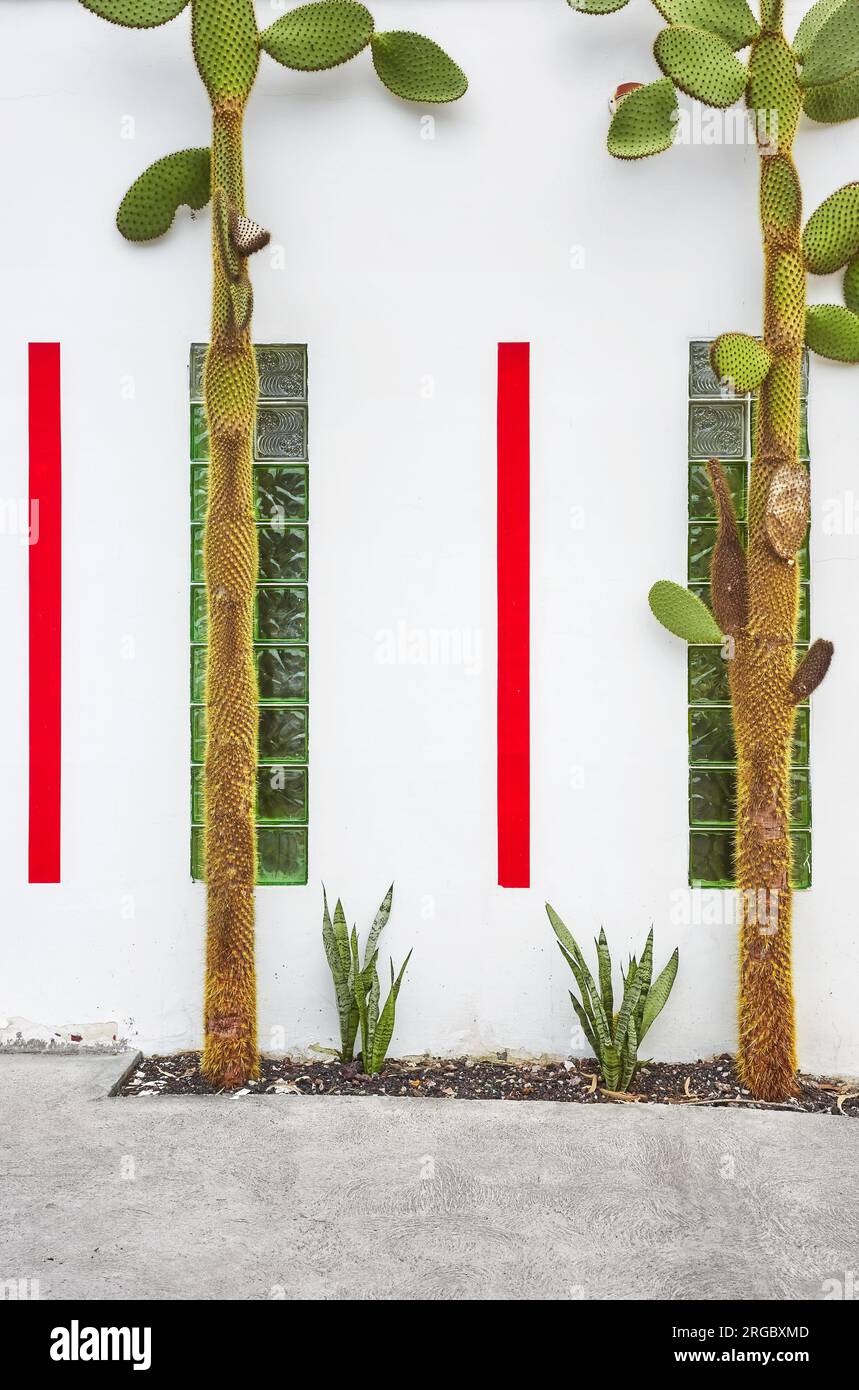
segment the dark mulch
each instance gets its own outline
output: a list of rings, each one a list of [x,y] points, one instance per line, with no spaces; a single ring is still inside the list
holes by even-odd
[[[778,1109],[859,1117],[859,1090],[840,1082],[800,1074],[800,1097],[777,1106],[755,1101],[738,1082],[730,1053],[708,1061],[677,1064],[651,1062],[638,1068],[630,1095],[621,1098],[601,1087],[593,1059],[545,1063],[508,1062],[502,1053],[497,1060],[433,1059],[401,1061],[389,1060],[383,1073],[371,1077],[359,1072],[357,1064],[272,1058],[262,1059],[260,1080],[234,1094],[241,1096],[256,1094],[319,1095],[390,1095],[443,1099],[545,1100],[597,1104],[657,1102],[675,1104]],[[216,1094],[199,1072],[200,1053],[146,1057],[121,1090],[123,1096]]]

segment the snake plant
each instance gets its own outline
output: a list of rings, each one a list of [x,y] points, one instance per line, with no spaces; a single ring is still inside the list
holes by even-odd
[[[338,66],[368,49],[379,81],[398,97],[423,104],[454,101],[465,93],[467,81],[459,67],[430,39],[404,31],[378,32],[368,8],[357,0],[317,0],[288,10],[260,32],[253,0],[80,0],[85,8],[114,24],[137,29],[157,28],[189,10],[193,58],[211,103],[212,147],[183,150],[155,162],[131,185],[116,218],[120,232],[130,241],[147,242],[167,232],[181,204],[198,211],[212,201],[212,297],[211,340],[204,367],[204,401],[211,450],[204,548],[209,641],[206,673],[207,737],[204,774],[207,935],[203,1072],[214,1085],[233,1088],[258,1074],[255,965],[256,793],[259,709],[254,654],[254,603],[259,561],[252,468],[258,377],[251,332],[253,296],[247,261],[268,244],[271,234],[246,214],[244,167],[244,114],[263,56],[305,75]]]
[[[377,912],[367,937],[362,966],[356,928],[348,931],[344,909],[338,898],[332,922],[324,888],[323,943],[334,985],[340,1023],[341,1044],[340,1061],[346,1063],[352,1062],[359,1025],[361,1030],[361,1056],[364,1070],[368,1075],[379,1072],[385,1061],[395,1025],[396,1004],[402,980],[412,952],[408,954],[396,977],[392,960],[390,964],[391,982],[390,991],[380,1013],[380,984],[377,969],[378,941],[391,913],[393,890],[392,884]]]
[[[579,990],[580,999],[570,990],[570,999],[588,1043],[592,1048],[607,1090],[628,1091],[638,1063],[638,1049],[644,1037],[668,1000],[678,970],[679,954],[676,948],[656,980],[652,981],[653,947],[653,928],[649,934],[639,963],[631,956],[626,972],[621,968],[623,990],[619,1011],[614,1010],[611,956],[603,928],[596,940],[599,986],[595,981],[574,938],[548,902],[546,909],[560,949],[572,972]]]

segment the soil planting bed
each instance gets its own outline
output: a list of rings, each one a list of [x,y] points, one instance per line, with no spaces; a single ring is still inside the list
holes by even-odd
[[[755,1101],[737,1080],[731,1054],[684,1064],[650,1063],[637,1069],[632,1092],[623,1097],[606,1091],[600,1084],[593,1059],[543,1063],[508,1062],[502,1053],[497,1060],[453,1059],[389,1060],[383,1073],[370,1077],[360,1072],[356,1064],[276,1058],[262,1058],[260,1079],[232,1094],[236,1097],[261,1094],[314,1095],[379,1095],[420,1097],[432,1099],[545,1100],[589,1104],[658,1103],[776,1109],[859,1117],[859,1087],[806,1075],[799,1076],[800,1094],[795,1100],[776,1105]],[[122,1088],[120,1095],[139,1098],[167,1095],[217,1094],[199,1072],[199,1052],[146,1057]]]

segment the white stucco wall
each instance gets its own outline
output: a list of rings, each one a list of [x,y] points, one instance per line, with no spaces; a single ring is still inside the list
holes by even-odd
[[[655,1055],[683,1059],[734,1046],[736,952],[733,926],[694,920],[686,885],[687,833],[685,651],[649,618],[645,596],[654,577],[684,578],[686,533],[685,373],[688,337],[758,327],[761,295],[754,149],[689,146],[636,166],[612,162],[604,150],[608,95],[619,81],[656,76],[649,48],[661,21],[646,0],[601,21],[575,15],[562,0],[373,0],[379,27],[416,27],[446,45],[472,77],[466,101],[435,112],[435,140],[422,139],[424,108],[399,105],[377,82],[368,55],[332,73],[303,77],[265,60],[247,119],[249,208],[285,250],[283,270],[265,253],[255,259],[256,339],[309,343],[311,432],[311,819],[309,887],[259,890],[258,965],[262,1046],[331,1044],[338,1024],[320,940],[321,879],[364,927],[392,877],[397,899],[384,945],[399,959],[414,944],[393,1050],[566,1052],[570,1039],[569,981],[542,910],[548,897],[584,942],[603,924],[617,952],[639,947],[653,922],[660,962],[677,942],[682,965],[671,1003],[650,1034]],[[207,102],[190,58],[187,15],[161,30],[133,34],[102,23],[71,0],[5,0],[0,13],[4,187],[0,353],[0,494],[27,497],[26,342],[62,341],[65,510],[63,884],[26,885],[26,545],[1,535],[0,1012],[42,1020],[114,1018],[144,1048],[177,1049],[200,1043],[204,891],[189,880],[187,345],[207,336],[208,216],[181,213],[170,236],[149,249],[127,246],[112,224],[117,201],[139,172],[162,153],[207,141]],[[859,533],[823,535],[825,500],[859,498],[857,376],[816,360],[812,365],[813,633],[834,639],[838,658],[813,707],[814,889],[796,897],[796,989],[803,1066],[859,1073],[856,778],[859,771]],[[495,887],[495,356],[498,339],[530,339],[533,377],[533,888],[517,892]],[[809,209],[859,171],[859,125],[802,128],[797,154]],[[479,636],[479,668],[381,664],[378,635],[398,626]],[[828,282],[812,283],[815,298],[833,298]]]

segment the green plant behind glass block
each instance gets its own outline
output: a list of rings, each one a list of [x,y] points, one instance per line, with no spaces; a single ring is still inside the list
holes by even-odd
[[[270,828],[261,826],[257,833],[258,853],[257,882],[261,885],[295,885],[306,884],[308,876],[308,860],[307,829],[297,826]]]
[[[275,823],[306,823],[308,819],[308,779],[306,767],[283,764],[274,764],[258,768],[256,818],[258,824]]]
[[[302,586],[281,586],[267,585],[257,589],[256,612],[256,639],[262,642],[295,642],[306,643],[308,639],[308,621],[307,588]]]
[[[308,517],[308,471],[306,466],[269,465],[255,464],[254,471],[256,516],[259,521],[306,521]]]
[[[697,646],[689,645],[687,649],[688,684],[688,698],[690,704],[713,703],[725,704],[729,702],[729,691],[727,665],[720,645]]]
[[[717,520],[715,501],[706,465],[702,463],[689,463],[689,497],[688,512],[690,521]],[[734,506],[737,519],[741,522],[745,520],[747,509],[747,464],[743,462],[723,463],[723,471]]]
[[[301,763],[308,761],[308,714],[305,706],[262,706],[259,710],[259,762],[264,763],[277,763],[282,762]]]
[[[210,455],[208,430],[204,405],[195,403],[190,406],[190,455],[192,462],[204,462],[209,460]]]
[[[279,522],[273,525],[262,525],[258,527],[259,549],[259,576],[261,580],[284,582],[308,580],[308,529],[306,525],[289,525]]]
[[[291,647],[257,646],[255,650],[260,698],[263,702],[272,701],[307,702],[309,695],[308,664],[308,647]]]

